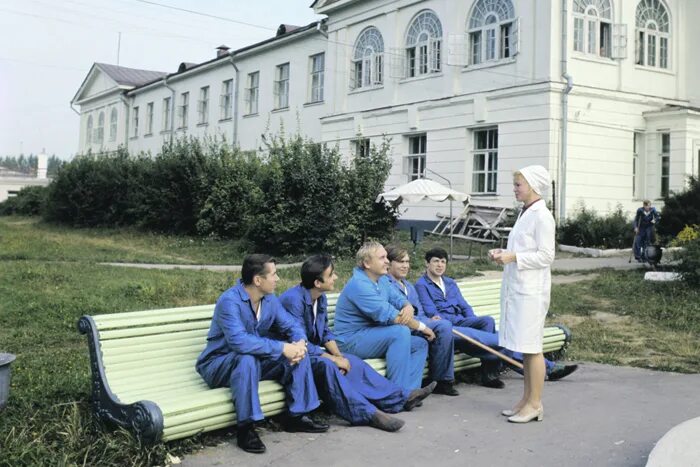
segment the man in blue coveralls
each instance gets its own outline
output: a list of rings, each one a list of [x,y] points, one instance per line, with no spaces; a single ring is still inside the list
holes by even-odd
[[[318,391],[335,413],[354,425],[367,425],[390,432],[398,431],[405,423],[401,420],[391,416],[384,412],[396,413],[402,410],[410,410],[431,393],[432,387],[407,391],[387,380],[361,359],[351,354],[342,354],[328,325],[327,303],[326,292],[332,292],[337,278],[331,256],[326,255],[315,255],[307,259],[301,266],[301,284],[290,288],[280,296],[281,303],[304,329],[308,338],[308,350]]]
[[[385,248],[378,242],[366,242],[358,251],[356,256],[357,264],[352,276],[341,293],[336,304],[335,329],[336,340],[341,350],[355,355],[361,358],[386,358],[386,377],[405,390],[412,390],[420,388],[423,370],[428,352],[428,342],[424,338],[411,335],[411,330],[423,329],[427,333],[429,342],[434,339],[434,333],[414,319],[414,310],[409,301],[386,281],[379,281],[387,273],[389,263]]]
[[[428,349],[428,367],[430,371],[429,378],[437,382],[434,393],[458,397],[459,393],[454,386],[454,343],[457,338],[452,333],[452,322],[435,316],[429,318],[424,312],[415,288],[406,278],[410,269],[410,258],[406,249],[398,246],[390,245],[386,249],[389,260],[389,273],[385,277],[393,287],[406,297],[416,311],[416,319],[434,331],[435,337]],[[486,364],[482,361],[482,385],[489,387],[503,387],[503,382],[489,372],[497,362],[497,358],[486,351],[482,353],[486,355],[473,355],[477,357],[483,357],[494,363]]]
[[[637,209],[634,221],[634,229],[635,235],[633,248],[635,259],[640,262],[646,259],[646,247],[650,245],[654,238],[654,230],[660,219],[660,215],[656,209],[651,206],[651,200],[643,200],[643,206]]]
[[[207,338],[207,345],[196,361],[196,369],[210,387],[230,387],[236,412],[238,426],[237,443],[245,452],[262,453],[266,448],[256,432],[254,423],[264,418],[258,394],[258,380],[273,379],[279,381],[285,388],[289,417],[285,426],[286,431],[318,433],[328,431],[328,425],[315,422],[306,414],[321,405],[314,383],[310,360],[307,356],[305,332],[284,309],[274,294],[277,279],[275,260],[268,255],[252,254],[244,258],[241,274],[242,278],[232,287],[223,293],[218,299]],[[289,342],[273,339],[274,334],[287,336]]]
[[[493,348],[518,361],[522,361],[522,354],[505,349],[498,345],[498,336],[496,332],[494,319],[490,316],[476,316],[472,308],[463,297],[456,282],[445,275],[447,264],[447,252],[441,248],[434,248],[425,253],[426,273],[416,281],[415,287],[424,310],[429,317],[438,317],[451,321],[456,330],[488,346]],[[563,365],[545,359],[546,371],[549,380],[553,381],[561,379],[577,370],[578,365]],[[481,358],[489,354],[463,340],[455,340],[455,346],[466,353]],[[490,387],[503,387],[503,383],[499,380],[500,384]]]

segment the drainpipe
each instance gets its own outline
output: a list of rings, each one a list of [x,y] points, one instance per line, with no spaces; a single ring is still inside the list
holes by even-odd
[[[233,52],[229,54],[229,60],[231,64],[235,71],[235,88],[234,92],[233,113],[233,137],[232,146],[238,146],[238,115],[239,82],[239,70],[234,60]]]
[[[568,98],[573,86],[573,78],[568,73],[568,64],[567,60],[568,44],[568,0],[562,0],[562,11],[561,18],[562,26],[561,49],[561,77],[567,82],[563,90],[562,96],[561,137],[561,149],[559,167],[559,210],[558,222],[561,226],[566,218],[566,191],[567,187],[566,180],[567,173],[568,127]]]
[[[163,84],[167,89],[171,91],[170,114],[170,129],[169,144],[171,147],[173,143],[174,133],[174,114],[176,93],[175,89],[170,86],[167,81],[168,77],[167,74],[163,79]]]

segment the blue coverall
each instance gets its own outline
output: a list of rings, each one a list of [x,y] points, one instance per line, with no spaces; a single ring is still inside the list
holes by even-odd
[[[385,280],[374,282],[363,269],[355,267],[351,278],[343,289],[337,301],[334,326],[337,344],[342,351],[350,353],[362,358],[385,358],[387,363],[387,378],[405,390],[421,388],[422,374],[428,351],[428,344],[426,340],[417,336],[412,336],[409,327],[393,323],[400,310],[409,301]]]
[[[314,374],[316,385],[322,399],[330,405],[335,413],[354,425],[367,425],[378,408],[384,412],[396,413],[402,410],[409,393],[382,376],[363,360],[349,353],[342,354],[350,363],[350,371],[343,375],[334,362],[322,356],[325,350],[321,347],[330,341],[334,341],[335,337],[328,327],[327,302],[326,294],[322,294],[317,300],[316,313],[314,318],[312,297],[310,291],[299,284],[289,289],[280,296],[280,301],[285,308],[305,330],[308,338],[308,350]]]
[[[207,338],[207,345],[196,361],[196,369],[211,388],[230,386],[239,426],[264,419],[258,395],[258,384],[260,380],[273,379],[279,381],[285,388],[287,403],[290,415],[299,416],[312,411],[321,404],[314,384],[310,358],[306,357],[293,366],[282,354],[284,342],[271,337],[277,334],[287,336],[291,341],[306,340],[305,332],[286,311],[274,294],[265,295],[261,301],[261,314],[259,322],[252,307],[250,298],[240,279],[237,284],[226,291],[218,299]]]
[[[646,247],[650,245],[653,240],[655,225],[660,221],[660,213],[652,206],[648,213],[644,211],[643,206],[637,209],[634,221],[634,225],[639,229],[635,237],[633,248],[635,259],[640,261],[646,259],[645,254]]]
[[[473,309],[463,297],[456,282],[448,277],[442,277],[445,288],[444,294],[440,287],[425,274],[417,280],[415,287],[426,315],[431,316],[437,315],[452,322],[454,329],[522,363],[523,358],[521,353],[513,352],[498,345],[498,336],[496,332],[494,319],[490,316],[475,317]],[[455,342],[455,347],[464,352],[481,359],[492,359],[497,357],[459,338]],[[554,367],[555,363],[545,358],[546,371],[548,375]]]
[[[454,342],[451,322],[447,320],[434,320],[425,315],[417,293],[413,285],[405,279],[400,282],[390,275],[386,275],[381,280],[386,279],[399,293],[404,294],[415,310],[415,319],[423,323],[435,333],[436,338],[431,342],[429,342],[428,357],[429,365],[429,379],[436,381],[454,381]],[[424,335],[419,331],[413,331],[413,334],[419,336]]]

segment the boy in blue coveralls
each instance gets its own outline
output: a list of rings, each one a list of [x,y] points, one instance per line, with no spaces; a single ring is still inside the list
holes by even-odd
[[[211,388],[230,387],[236,412],[238,426],[237,441],[239,447],[248,452],[261,453],[266,449],[255,429],[254,423],[264,418],[258,395],[258,380],[272,379],[277,380],[285,387],[289,417],[285,427],[287,431],[319,433],[327,431],[328,425],[315,422],[306,415],[320,405],[306,348],[306,337],[304,331],[284,309],[274,294],[277,279],[275,260],[268,255],[254,254],[246,257],[243,262],[240,280],[220,296],[216,304],[205,348],[198,358],[195,368]],[[273,339],[274,332],[286,336],[290,342]]]
[[[352,276],[341,293],[336,304],[335,323],[336,340],[341,350],[355,355],[361,358],[385,358],[387,366],[386,377],[406,391],[420,388],[423,370],[428,352],[428,342],[424,338],[411,335],[411,331],[421,328],[414,318],[414,310],[409,301],[386,281],[379,280],[387,274],[389,262],[384,248],[379,242],[367,242],[358,251],[356,256],[357,264]],[[422,328],[429,342],[434,339],[434,333],[424,325]]]
[[[322,399],[330,405],[335,413],[354,425],[367,425],[390,432],[398,431],[404,424],[402,420],[390,416],[385,412],[396,413],[402,410],[410,410],[431,393],[432,387],[414,390],[409,393],[383,377],[361,359],[351,354],[341,353],[328,326],[327,303],[326,292],[332,291],[337,278],[331,257],[326,255],[315,255],[307,259],[301,266],[301,284],[289,289],[280,296],[280,301],[285,308],[305,330],[309,340],[307,347],[314,374],[316,385]]]
[[[656,209],[651,206],[651,200],[643,200],[643,206],[637,209],[634,221],[634,229],[635,235],[633,248],[635,259],[640,262],[645,259],[645,249],[652,243],[654,236],[654,230],[660,219],[660,215]]]
[[[405,295],[416,311],[416,319],[435,331],[436,339],[430,344],[429,353],[430,378],[439,381],[434,393],[455,396],[460,395],[454,387],[454,345],[458,345],[464,352],[465,348],[459,338],[454,336],[452,332],[453,327],[451,322],[438,316],[428,317],[423,310],[416,289],[406,278],[410,269],[410,259],[407,249],[395,246],[387,246],[388,259],[390,260],[389,273],[387,277],[391,284],[401,293]],[[491,374],[498,365],[497,357],[474,346],[474,348],[469,348],[471,355],[482,359],[482,384],[487,387],[500,388],[504,386],[503,382]],[[440,339],[444,343],[440,345],[435,345]]]
[[[447,252],[441,248],[434,248],[425,253],[426,273],[417,280],[415,286],[421,304],[426,315],[430,317],[438,317],[451,321],[456,330],[522,363],[522,354],[505,349],[498,345],[498,335],[495,329],[495,320],[490,316],[476,316],[472,308],[463,297],[456,282],[445,275],[447,264]],[[553,381],[561,379],[577,370],[578,365],[569,365],[557,364],[545,358],[546,372],[549,380]],[[463,340],[455,340],[455,346],[466,353],[480,358],[487,353]],[[496,387],[504,387],[502,383]]]

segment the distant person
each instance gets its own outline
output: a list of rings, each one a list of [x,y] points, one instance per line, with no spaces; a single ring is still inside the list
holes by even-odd
[[[326,293],[333,291],[336,278],[332,258],[327,255],[315,255],[306,259],[301,267],[301,283],[289,289],[280,296],[281,303],[294,318],[305,330],[308,337],[308,348],[317,388],[323,400],[328,403],[334,412],[353,425],[368,425],[385,431],[396,432],[404,425],[403,421],[387,414],[412,409],[430,394],[430,388],[418,389],[411,391],[405,390],[380,375],[368,364],[361,359],[351,354],[341,352],[328,325],[327,302]]]
[[[421,387],[422,376],[428,352],[428,342],[435,338],[431,330],[415,320],[413,307],[405,296],[400,293],[387,282],[379,280],[387,274],[389,263],[386,250],[380,243],[372,241],[364,243],[356,255],[357,265],[337,300],[334,327],[336,339],[341,350],[356,355],[361,358],[386,358],[386,377],[405,390],[413,390]],[[410,334],[414,330],[422,330],[429,340]]]
[[[306,338],[304,331],[281,305],[274,292],[278,279],[275,260],[268,255],[254,254],[245,257],[242,267],[241,278],[235,285],[223,293],[217,301],[207,338],[207,345],[196,361],[196,369],[211,388],[230,387],[237,418],[237,445],[244,450],[253,453],[264,453],[266,448],[255,429],[255,423],[264,419],[258,393],[259,380],[277,380],[284,386],[289,416],[285,424],[286,431],[317,433],[328,431],[329,426],[312,420],[307,414],[317,408],[320,404],[313,377],[311,362],[307,355]],[[289,341],[275,340],[274,335],[284,335]]]
[[[656,208],[651,206],[651,200],[643,200],[643,206],[637,209],[634,221],[634,228],[635,236],[633,248],[635,259],[640,262],[646,260],[646,247],[653,243],[655,236],[655,228],[658,224],[660,220],[660,215]]]
[[[501,294],[501,313],[499,331],[499,345],[523,355],[524,392],[521,398],[513,407],[502,412],[512,423],[526,423],[533,420],[543,421],[542,395],[546,372],[545,359],[543,355],[543,340],[545,320],[549,308],[551,285],[551,267],[555,254],[555,222],[543,198],[550,185],[550,175],[544,167],[534,164],[514,173],[513,183],[515,198],[524,205],[508,238],[507,248],[490,250],[489,255],[493,261],[504,266]]]

